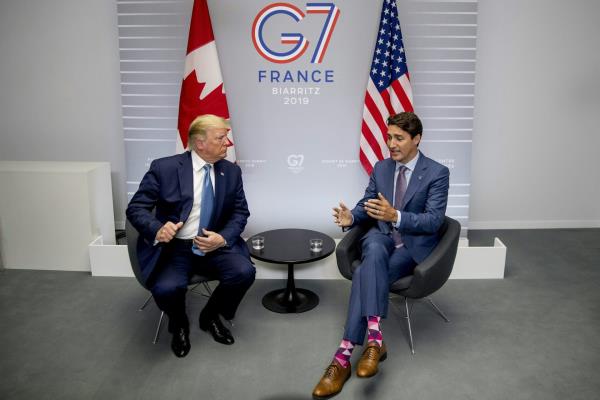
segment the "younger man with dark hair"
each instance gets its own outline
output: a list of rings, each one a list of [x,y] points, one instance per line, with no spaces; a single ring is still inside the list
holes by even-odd
[[[412,273],[415,266],[426,258],[439,242],[438,232],[444,220],[449,188],[449,172],[448,168],[428,158],[418,150],[423,128],[420,120],[414,113],[405,112],[388,117],[387,145],[391,156],[376,163],[364,196],[351,211],[341,202],[334,210],[334,222],[344,230],[364,223],[372,226],[361,240],[362,252],[361,264],[353,273],[352,287],[343,339],[330,364],[312,393],[314,398],[327,398],[340,392],[351,371],[350,358],[355,346],[363,343],[368,331],[367,345],[357,366],[357,376],[370,377],[378,373],[378,363],[388,357],[379,321],[387,316],[389,288],[392,283]]]

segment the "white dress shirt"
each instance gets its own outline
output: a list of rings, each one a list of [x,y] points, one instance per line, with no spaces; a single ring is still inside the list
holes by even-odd
[[[208,163],[205,161],[193,151],[191,151],[193,174],[193,205],[189,216],[177,233],[175,238],[184,239],[192,239],[199,234],[198,233],[200,218],[202,193],[205,174],[204,165]],[[215,187],[215,176],[214,165],[210,169],[211,179],[214,193]]]

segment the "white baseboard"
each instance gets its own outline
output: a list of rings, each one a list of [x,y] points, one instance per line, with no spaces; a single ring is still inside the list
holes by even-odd
[[[98,236],[88,247],[89,251],[92,276],[132,277],[134,276],[129,259],[128,251],[126,245],[103,245],[102,240],[102,236]]]
[[[524,220],[502,221],[477,221],[469,220],[469,230],[480,229],[549,229],[582,228],[600,228],[600,220]]]
[[[459,242],[456,261],[450,279],[502,279],[504,275],[504,270],[506,254],[506,247],[497,237],[493,247],[468,247],[468,239],[462,238]],[[102,245],[102,237],[100,236],[89,245],[91,271],[93,276],[105,276],[128,277],[133,276],[126,245]],[[295,279],[344,279],[338,271],[335,253],[325,258],[313,263],[294,265]],[[272,264],[259,261],[255,261],[257,272],[256,279],[287,279],[287,264]],[[336,239],[336,244],[340,241]]]
[[[460,240],[456,258],[450,279],[503,279],[504,277],[506,254],[507,248],[499,238],[495,238],[493,247],[469,247],[467,238]]]

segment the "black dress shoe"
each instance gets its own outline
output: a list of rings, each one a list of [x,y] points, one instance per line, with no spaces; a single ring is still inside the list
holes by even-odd
[[[211,317],[207,317],[202,313],[200,314],[199,323],[200,329],[204,331],[208,331],[212,336],[214,340],[218,342],[226,345],[230,345],[234,343],[234,339],[231,333],[223,324],[220,319],[218,315]]]
[[[190,352],[191,346],[189,339],[189,333],[187,329],[182,328],[178,328],[174,330],[171,343],[171,348],[176,357],[184,357]]]

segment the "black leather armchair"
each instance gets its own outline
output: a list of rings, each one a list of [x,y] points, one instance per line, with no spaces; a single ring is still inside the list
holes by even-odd
[[[420,299],[425,298],[439,289],[443,286],[451,274],[457,251],[461,228],[460,223],[449,217],[445,217],[445,221],[439,231],[441,239],[439,243],[429,256],[421,263],[416,266],[413,275],[405,277],[391,284],[390,292],[404,297],[405,305],[409,336],[411,351],[414,355],[414,348],[410,318],[409,299]],[[358,226],[351,229],[336,247],[336,255],[339,271],[346,278],[350,280],[355,269],[361,264],[361,248],[358,240],[367,232],[368,227]],[[450,321],[429,297],[427,299],[434,309],[446,322]]]
[[[138,260],[136,248],[139,236],[138,232],[127,219],[126,224],[126,234],[129,257],[133,272],[137,280],[145,289],[150,290],[143,282],[141,276],[141,272]],[[201,283],[208,293],[208,295],[200,293],[203,297],[209,297],[212,293],[210,286],[208,285],[208,281],[217,279],[216,278],[202,275],[194,274],[190,279],[190,290],[194,291]],[[160,330],[164,317],[164,312],[161,311],[153,341],[153,345],[158,342]],[[142,312],[152,298],[152,293],[138,310]]]

